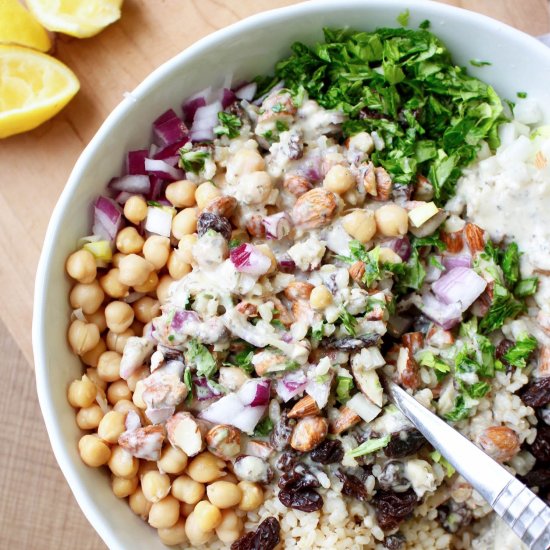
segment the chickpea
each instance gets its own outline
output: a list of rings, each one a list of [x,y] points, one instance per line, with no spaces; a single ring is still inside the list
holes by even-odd
[[[146,218],[147,214],[147,204],[144,198],[138,195],[134,195],[128,199],[124,205],[124,215],[131,223],[138,224]]]
[[[104,393],[106,390],[107,386],[106,382],[100,379],[97,372],[97,368],[94,368],[90,367],[86,370],[86,374],[91,381],[95,384],[97,388],[101,389]]]
[[[130,328],[136,335],[143,335],[145,326],[144,323],[141,322],[135,318]]]
[[[150,235],[143,246],[143,254],[146,260],[147,260],[153,265],[156,270],[160,270],[166,264],[170,251],[170,240],[169,238],[157,235]]]
[[[112,262],[111,262],[113,267],[118,268],[120,264],[120,261],[128,254],[124,254],[120,252],[118,252],[113,255]]]
[[[208,501],[200,501],[196,506],[193,513],[199,529],[204,532],[209,532],[215,529],[222,521],[222,515],[219,509]]]
[[[115,351],[122,355],[127,341],[131,336],[135,336],[135,334],[130,328],[121,333],[116,333],[112,331],[108,331],[106,338],[106,342],[108,350]]]
[[[98,310],[104,299],[104,293],[98,282],[94,280],[92,283],[85,284],[81,283],[77,283],[72,289],[69,297],[71,306],[75,309],[81,308],[84,314],[92,314]]]
[[[149,501],[154,503],[160,501],[170,493],[170,479],[168,475],[160,473],[159,471],[155,469],[145,473],[141,479],[141,486],[145,496]]]
[[[118,250],[124,254],[136,254],[141,252],[145,241],[135,228],[130,226],[131,227],[126,227],[119,231],[116,237],[116,246]]]
[[[181,518],[171,527],[158,529],[158,535],[162,543],[168,546],[174,546],[184,544],[187,540],[187,536],[185,532],[185,520]]]
[[[183,502],[194,505],[202,499],[205,493],[205,486],[201,483],[197,482],[186,475],[182,475],[173,480],[171,492],[174,497]]]
[[[139,460],[131,455],[127,450],[117,445],[112,448],[110,458],[108,461],[108,465],[111,471],[115,476],[125,478],[131,478],[136,476],[139,466]]]
[[[375,216],[371,210],[354,210],[354,211],[345,216],[342,222],[342,226],[349,235],[362,243],[367,243],[376,235],[376,227]]]
[[[325,176],[323,183],[323,187],[333,192],[342,195],[351,189],[356,185],[356,181],[349,168],[341,165],[333,165]]]
[[[81,359],[84,364],[91,367],[97,367],[99,359],[102,353],[106,352],[106,344],[104,340],[100,338],[98,344],[92,349],[81,356]]]
[[[195,505],[193,504],[189,504],[181,501],[180,506],[180,515],[187,517],[193,512]]]
[[[131,286],[140,285],[145,283],[150,274],[154,269],[153,265],[144,258],[135,254],[129,254],[121,260],[119,270],[119,277],[121,282],[126,285]]]
[[[163,275],[160,280],[156,290],[156,294],[159,301],[162,306],[167,302],[169,295],[170,286],[174,281],[174,279],[168,275]]]
[[[191,265],[187,264],[181,259],[177,250],[173,250],[169,257],[168,264],[168,270],[169,274],[174,280],[178,280],[182,278],[189,273],[192,269]]]
[[[408,232],[408,215],[405,209],[395,204],[387,204],[376,210],[375,214],[376,224],[379,232],[383,235],[393,237],[404,235]]]
[[[97,274],[97,270],[95,258],[92,253],[84,249],[81,249],[71,254],[68,258],[66,264],[66,270],[69,275],[80,283],[87,284],[92,283],[95,279]]]
[[[228,162],[227,170],[229,177],[231,180],[240,178],[242,175],[258,171],[261,171],[265,169],[265,160],[257,150],[253,149],[239,149],[232,158]]]
[[[230,508],[237,505],[241,501],[242,495],[241,489],[235,484],[224,480],[216,481],[207,487],[207,495],[210,502],[220,509]]]
[[[130,391],[134,392],[138,382],[145,379],[150,375],[150,371],[149,367],[144,366],[135,371],[126,381]]]
[[[160,470],[166,472],[164,473],[179,475],[185,470],[188,462],[188,458],[186,454],[178,448],[170,446],[166,446],[163,450],[158,465]]]
[[[379,261],[382,263],[389,263],[391,264],[402,263],[401,257],[394,251],[390,248],[386,247],[381,247],[379,254]]]
[[[141,412],[139,408],[134,405],[132,401],[123,399],[118,401],[113,407],[113,410],[121,412],[125,414],[131,411],[135,412],[141,417]]]
[[[122,301],[113,301],[108,304],[105,309],[105,315],[108,328],[112,331],[120,334],[130,327],[134,319],[134,311],[132,306]]]
[[[221,196],[221,192],[213,183],[209,182],[204,182],[198,186],[195,192],[195,199],[198,207],[201,211],[204,208],[217,197]],[[187,233],[191,233],[195,231],[190,231]]]
[[[264,255],[269,258],[271,262],[271,266],[266,274],[270,274],[274,273],[277,269],[277,261],[275,256],[270,246],[266,244],[260,244],[256,245],[256,249],[260,251]]]
[[[120,280],[120,269],[117,267],[111,269],[102,277],[99,280],[101,287],[105,293],[112,298],[118,299],[125,297],[129,294],[129,287]]]
[[[179,518],[179,501],[170,495],[157,502],[153,503],[149,513],[148,521],[151,526],[157,528],[168,528],[174,526],[177,522]]]
[[[165,193],[167,199],[177,208],[182,208],[194,206],[196,202],[195,197],[197,186],[195,183],[188,180],[181,180],[170,183],[167,187]]]
[[[101,333],[105,331],[107,327],[106,323],[105,314],[105,309],[102,305],[98,310],[91,314],[87,314],[85,319],[89,322],[97,325],[100,332]]]
[[[119,437],[125,430],[125,424],[126,414],[112,410],[107,412],[101,421],[98,428],[98,434],[100,438],[108,443],[114,444],[117,443]]]
[[[259,484],[242,480],[238,485],[242,492],[242,498],[239,504],[239,509],[248,512],[257,509],[264,501],[264,496],[263,491]]]
[[[147,408],[147,406],[143,400],[142,395],[145,389],[145,388],[141,382],[142,381],[138,381],[135,387],[132,397],[132,401],[134,405],[143,410]]]
[[[211,538],[213,534],[212,531],[208,532],[202,531],[199,526],[195,516],[195,512],[192,512],[187,518],[185,522],[185,532],[190,543],[194,546],[198,546],[207,543]]]
[[[178,213],[172,220],[172,235],[179,240],[185,235],[196,232],[198,216],[197,209],[195,208],[185,208]]]
[[[110,460],[111,452],[110,447],[95,435],[85,435],[79,440],[78,447],[81,458],[86,465],[93,467],[98,467],[106,464]]]
[[[120,370],[121,354],[115,351],[106,351],[99,358],[97,369],[97,373],[101,380],[108,382],[114,382],[120,379]]]
[[[147,279],[143,284],[134,286],[134,291],[139,292],[148,293],[153,291],[157,288],[159,281],[158,274],[154,271],[152,271]]]
[[[190,463],[187,468],[187,473],[192,479],[201,483],[210,483],[221,477],[222,477],[225,466],[225,461],[218,458],[208,452],[203,452],[195,457]]]
[[[236,514],[234,510],[226,509],[222,511],[222,521],[216,529],[216,535],[224,544],[231,544],[240,537],[242,532],[243,532],[244,526],[242,519]]]
[[[123,399],[128,400],[132,398],[132,393],[129,388],[125,380],[118,380],[112,383],[111,383],[107,390],[107,398],[109,402],[113,405],[117,402]]]
[[[160,314],[160,302],[148,296],[145,296],[133,303],[133,309],[135,316],[139,321],[143,323],[147,323],[151,321]]]
[[[139,466],[138,473],[138,479],[142,479],[145,474],[152,471],[158,472],[157,464],[155,462],[144,460],[145,461],[141,461]]]
[[[180,258],[186,263],[191,264],[194,260],[192,251],[193,247],[198,241],[198,237],[196,233],[185,235],[180,239],[178,246],[178,250]]]
[[[68,332],[68,341],[75,354],[82,355],[92,350],[98,345],[100,338],[99,329],[95,324],[82,322],[84,321],[76,320],[71,323]]]
[[[136,490],[138,486],[139,481],[137,476],[128,479],[112,476],[111,484],[113,492],[117,498],[125,498],[133,494]]]
[[[143,519],[147,519],[149,513],[152,506],[152,503],[147,500],[144,495],[141,487],[138,487],[133,494],[130,495],[129,500],[129,505],[132,511]]]
[[[374,150],[374,142],[370,134],[366,132],[361,132],[349,138],[348,147],[351,149],[355,149],[363,152],[369,154]]]
[[[272,189],[272,182],[271,177],[266,171],[258,171],[241,176],[239,184],[239,191],[242,201],[247,204],[262,204],[268,199]]]
[[[325,285],[319,285],[313,289],[310,295],[309,301],[312,308],[319,310],[325,309],[327,307],[332,303],[333,299],[332,293],[330,291]]]
[[[76,422],[79,428],[85,430],[92,430],[97,429],[101,420],[103,417],[103,412],[101,408],[96,403],[91,405],[80,409],[76,416]]]

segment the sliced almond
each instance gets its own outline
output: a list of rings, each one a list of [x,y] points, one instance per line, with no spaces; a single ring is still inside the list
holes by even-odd
[[[319,416],[308,416],[300,419],[295,426],[290,440],[290,444],[292,448],[301,452],[307,452],[312,450],[324,440],[328,433],[328,422],[326,418]]]
[[[388,201],[391,197],[393,183],[390,176],[386,170],[382,167],[376,167],[374,170],[376,182],[376,193],[375,200],[380,201]]]
[[[424,338],[422,332],[411,332],[403,334],[402,339],[403,344],[407,347],[412,355],[413,355],[419,350],[423,347],[424,342]]]
[[[258,309],[256,305],[250,302],[242,300],[236,307],[237,312],[238,311],[247,317],[257,317],[258,313]]]
[[[291,215],[295,225],[304,229],[311,229],[323,227],[331,222],[336,213],[338,203],[335,194],[323,188],[314,188],[298,198],[292,210]]]
[[[494,459],[500,462],[504,462],[508,461],[516,455],[520,449],[520,443],[519,438],[516,432],[507,426],[490,426],[483,431],[478,438],[478,443],[485,452]]]
[[[119,446],[125,449],[134,457],[150,461],[156,461],[160,459],[161,451],[165,437],[164,428],[159,425],[151,425],[129,431],[126,431],[119,436],[118,441]]]
[[[421,381],[419,373],[419,367],[407,346],[400,347],[400,349],[396,364],[397,368],[398,382],[406,388],[417,389],[420,385]]]
[[[239,455],[241,451],[241,431],[230,425],[218,425],[211,429],[210,429],[206,435],[206,443],[209,451],[216,456],[225,460],[229,460]]]
[[[419,174],[417,176],[415,188],[414,193],[414,199],[421,201],[431,201],[434,195],[434,190],[433,186],[425,176]]]
[[[377,195],[377,187],[375,171],[374,166],[372,162],[368,162],[368,163],[361,165],[360,169],[359,169],[365,191],[368,194],[374,197]]]
[[[258,214],[253,214],[247,218],[245,225],[248,232],[250,236],[259,238],[264,239],[266,233],[264,224],[263,223],[263,217]]]
[[[450,331],[443,329],[434,323],[430,328],[426,336],[426,343],[434,347],[443,348],[451,346],[455,341],[454,335]]]
[[[286,298],[292,301],[301,300],[309,300],[312,290],[315,288],[313,284],[303,281],[293,281],[284,289],[284,294]]]
[[[246,454],[258,457],[264,459],[268,459],[273,455],[274,451],[273,447],[269,443],[265,441],[250,440],[246,443],[245,452]]]
[[[365,272],[366,266],[363,261],[357,261],[353,264],[352,264],[348,270],[350,276],[354,281],[360,285],[363,285],[363,277]]]
[[[195,456],[204,449],[205,443],[203,435],[204,429],[203,425],[188,412],[179,412],[166,421],[166,426],[169,442],[180,449],[190,457]]]
[[[550,376],[550,346],[542,346],[539,352],[537,368],[537,375],[541,378],[545,378]]]
[[[338,435],[359,423],[361,421],[361,417],[348,407],[345,406],[340,409],[339,414],[330,424],[330,433],[334,435]]]
[[[212,213],[226,218],[230,218],[234,212],[237,205],[237,201],[234,197],[230,196],[219,196],[210,201],[207,205],[202,211]]]
[[[464,244],[463,231],[462,230],[453,232],[440,231],[440,238],[446,246],[446,250],[450,253],[457,253],[463,250]]]
[[[480,251],[483,251],[485,247],[484,232],[480,227],[472,223],[466,223],[464,230],[466,241],[470,250],[473,254]]]
[[[288,414],[288,418],[301,418],[312,415],[317,415],[320,413],[320,409],[314,399],[310,396],[306,395],[295,404]]]

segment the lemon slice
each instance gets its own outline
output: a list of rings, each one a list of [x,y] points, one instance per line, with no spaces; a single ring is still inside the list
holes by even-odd
[[[26,0],[27,6],[44,27],[51,31],[60,32],[80,38],[90,37],[98,33],[110,24],[119,19],[121,14],[120,10],[123,0]]]
[[[17,0],[0,0],[0,44],[18,44],[43,51],[48,51],[51,47],[51,41],[46,31],[38,22],[33,15],[26,10]]]
[[[59,112],[79,90],[79,81],[72,71],[58,60],[48,55],[26,48],[18,46],[6,46],[0,45],[0,138],[23,132],[35,128]]]

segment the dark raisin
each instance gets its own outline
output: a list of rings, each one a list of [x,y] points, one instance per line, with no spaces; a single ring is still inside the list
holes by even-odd
[[[396,533],[385,538],[384,543],[384,547],[390,550],[402,550],[406,542],[406,538],[400,533]]]
[[[414,190],[413,186],[408,185],[397,184],[393,186],[392,192],[392,196],[393,200],[398,202],[402,201],[406,201],[410,200]]]
[[[384,449],[384,454],[390,458],[402,458],[413,454],[419,451],[427,442],[423,435],[416,429],[412,429],[410,430],[405,430],[392,434],[390,442]]]
[[[527,406],[536,407],[541,407],[549,403],[550,403],[550,377],[546,377],[538,380],[529,385],[526,390],[522,392],[521,397],[523,401]]]
[[[262,521],[255,532],[245,534],[231,545],[231,550],[272,550],[280,543],[280,525],[278,520],[272,516]]]
[[[284,472],[290,471],[299,460],[300,458],[299,454],[293,450],[289,450],[282,453],[279,457],[276,462],[276,466],[277,470]]]
[[[283,411],[279,420],[276,422],[270,437],[271,446],[277,451],[283,451],[288,447],[296,421],[288,418],[287,412]]]
[[[540,468],[541,469],[536,469],[529,472],[521,478],[523,482],[530,487],[534,487],[545,488],[550,487],[550,469]]]
[[[541,462],[550,462],[550,426],[541,426],[537,428],[537,435],[535,440],[531,446],[531,451],[534,456]]]
[[[280,491],[278,497],[281,503],[287,507],[310,513],[319,510],[323,507],[323,497],[313,489],[304,489],[297,491],[291,488],[285,488]]]
[[[335,338],[334,337],[321,339],[320,346],[333,349],[337,349],[343,351],[353,351],[377,345],[380,340],[380,335],[372,333],[373,334],[368,334],[357,337]]]
[[[414,491],[411,489],[403,493],[396,493],[392,491],[379,491],[375,496],[373,501],[376,511],[376,516],[379,526],[384,530],[390,530],[398,526],[400,522],[408,516],[413,511],[417,504],[418,499]]]
[[[378,478],[379,485],[381,489],[387,491],[404,492],[411,488],[411,483],[405,476],[405,469],[404,465],[401,461],[393,460],[387,463],[384,467]]]
[[[340,469],[334,473],[343,483],[342,492],[344,495],[352,497],[364,502],[369,501],[370,496],[364,484],[357,476],[347,473]]]
[[[340,440],[325,440],[314,449],[311,451],[310,456],[312,461],[326,465],[334,463],[340,463],[344,456],[344,450]]]
[[[197,232],[199,237],[203,236],[208,230],[213,230],[221,234],[226,240],[230,240],[232,231],[232,226],[228,219],[226,218],[210,212],[202,212],[198,218],[197,225]]]
[[[316,476],[312,474],[310,469],[304,464],[299,463],[295,465],[291,470],[285,473],[279,478],[278,485],[280,489],[288,489],[299,490],[309,488],[316,488],[320,487],[320,483]]]
[[[495,357],[502,362],[505,367],[507,372],[511,367],[510,363],[506,360],[504,356],[508,351],[514,344],[512,341],[505,338],[500,342],[496,348],[495,353]]]
[[[449,500],[447,504],[443,505],[438,508],[438,519],[443,528],[448,532],[454,534],[471,523],[472,519],[472,512],[462,503],[458,503],[453,500]]]

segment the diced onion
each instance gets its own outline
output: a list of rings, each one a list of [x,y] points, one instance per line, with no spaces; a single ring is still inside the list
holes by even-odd
[[[94,221],[92,230],[94,234],[99,236],[106,240],[113,242],[122,224],[122,213],[120,207],[111,199],[100,195],[94,203]]]
[[[446,304],[438,300],[434,295],[429,292],[425,292],[420,298],[420,302],[418,306],[422,313],[444,329],[447,330],[457,325],[462,320],[462,310],[460,302],[448,304]]]
[[[468,309],[473,303],[483,292],[487,286],[487,282],[472,269],[465,267],[456,267],[441,277],[432,285],[432,289],[435,295],[438,299],[446,304],[457,303],[461,303],[461,311]]]
[[[244,99],[248,101],[252,101],[255,95],[257,89],[257,85],[254,81],[253,83],[246,84],[238,88],[235,92],[235,96],[239,99]]]
[[[271,259],[263,254],[252,245],[248,243],[244,243],[230,250],[230,257],[231,261],[235,266],[236,270],[240,272],[258,276],[267,273],[271,266]]]
[[[285,212],[281,212],[265,217],[262,221],[266,231],[266,238],[278,240],[288,236],[291,230],[291,220],[289,215]]]
[[[180,141],[187,136],[188,130],[185,124],[176,114],[171,108],[153,122],[153,132],[157,145],[164,146]]]
[[[126,169],[128,175],[144,175],[145,173],[144,161],[148,154],[148,150],[146,149],[130,151],[127,153]]]
[[[146,175],[127,175],[117,178],[113,178],[108,185],[110,190],[122,192],[120,191],[138,194],[149,194],[151,185],[149,177]]]
[[[285,402],[287,402],[294,397],[304,392],[308,382],[306,375],[303,371],[299,370],[300,371],[290,372],[277,382],[276,391],[277,395]]]
[[[151,175],[159,177],[167,180],[174,181],[183,179],[184,175],[183,171],[170,165],[164,160],[145,158],[145,168]]]
[[[172,221],[172,214],[166,209],[159,207],[148,207],[148,211],[145,226],[146,231],[166,237],[170,237]]]
[[[447,256],[443,257],[441,262],[448,270],[452,270],[453,268],[460,267],[465,267],[470,268],[472,265],[472,256],[463,254],[465,255]]]

